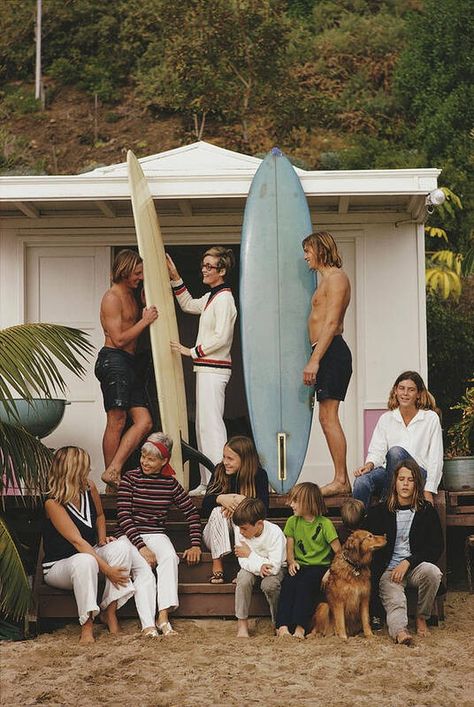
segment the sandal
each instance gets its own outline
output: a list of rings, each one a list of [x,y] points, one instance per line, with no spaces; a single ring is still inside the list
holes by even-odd
[[[157,630],[155,629],[149,629],[143,632],[142,633],[143,637],[150,638],[157,638],[159,635]]]
[[[210,577],[209,582],[211,584],[223,584],[224,582],[224,575],[223,571],[216,571],[215,573],[214,571]]]
[[[171,625],[170,622],[163,622],[157,626],[158,630],[158,632],[162,634],[163,636],[174,635],[172,634],[177,635],[177,631],[174,630]]]

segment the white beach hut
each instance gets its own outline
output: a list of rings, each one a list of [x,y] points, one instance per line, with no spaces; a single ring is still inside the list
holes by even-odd
[[[362,462],[367,439],[381,410],[385,410],[388,390],[397,374],[406,368],[418,370],[426,378],[427,368],[424,268],[424,227],[426,197],[437,187],[438,169],[347,171],[306,171],[297,169],[310,206],[314,228],[333,232],[352,283],[352,301],[347,314],[345,335],[353,353],[354,374],[341,414],[348,441],[348,467],[352,470]],[[99,321],[99,302],[108,285],[112,257],[118,248],[136,245],[125,163],[74,176],[6,176],[0,178],[0,327],[35,321],[60,323],[86,330],[95,346],[101,348],[103,337]],[[140,159],[156,204],[164,237],[178,260],[205,243],[239,245],[246,195],[261,160],[201,142]],[[105,419],[99,386],[93,375],[94,360],[90,361],[84,382],[68,376],[70,401],[63,422],[45,442],[54,448],[64,444],[80,444],[91,452],[94,478],[98,483],[102,469],[101,440]],[[330,458],[319,426],[315,423],[301,479],[324,483],[332,478]],[[238,414],[242,392],[238,377],[229,392],[229,415]]]

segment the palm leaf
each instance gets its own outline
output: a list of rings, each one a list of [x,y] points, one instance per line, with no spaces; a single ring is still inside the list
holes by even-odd
[[[20,488],[25,494],[34,496],[46,490],[47,474],[53,453],[35,437],[22,428],[7,424],[0,421],[0,495],[5,494],[10,487]]]
[[[0,400],[11,401],[16,394],[25,399],[30,399],[35,396],[53,397],[57,392],[64,392],[65,384],[58,367],[58,362],[81,378],[86,370],[79,359],[86,359],[92,353],[93,347],[84,332],[66,326],[40,323],[13,326],[0,331]]]
[[[32,598],[29,582],[19,553],[16,545],[6,526],[2,517],[0,517],[0,611],[6,616],[15,620],[25,616],[31,606]]]

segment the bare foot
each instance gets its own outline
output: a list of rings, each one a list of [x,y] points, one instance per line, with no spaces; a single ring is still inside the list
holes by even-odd
[[[339,495],[346,495],[351,493],[351,487],[349,482],[341,483],[334,481],[321,487],[321,495],[327,497]]]
[[[240,638],[249,638],[248,625],[248,620],[246,619],[238,619],[238,626],[237,637]]]
[[[294,633],[293,632],[293,637],[299,639],[305,639],[305,632],[303,628],[301,627],[296,627]]]
[[[413,639],[411,635],[407,630],[404,629],[398,633],[396,637],[396,643],[408,646],[411,646],[413,642]]]
[[[281,626],[276,630],[276,634],[278,638],[289,637],[291,637],[291,633],[289,631],[287,626]]]
[[[91,619],[89,619],[81,626],[81,634],[79,643],[84,645],[85,644],[93,644],[95,641],[93,633],[93,623]]]
[[[120,633],[121,629],[116,615],[116,606],[112,605],[117,603],[113,601],[105,610],[100,612],[99,616],[99,620],[105,625],[106,625],[110,633],[115,635]]]
[[[417,635],[422,638],[424,638],[430,635],[426,621],[427,620],[423,617],[417,617],[416,622]]]
[[[149,638],[155,638],[159,637],[159,634],[157,630],[154,626],[150,626],[152,627],[147,627],[142,630],[142,636]]]
[[[106,493],[113,493],[117,491],[120,483],[121,475],[119,470],[109,468],[105,470],[101,477],[102,481],[107,485]]]

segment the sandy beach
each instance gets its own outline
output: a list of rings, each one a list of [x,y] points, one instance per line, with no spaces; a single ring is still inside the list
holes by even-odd
[[[445,619],[425,640],[417,640],[414,647],[395,646],[384,631],[371,641],[356,636],[344,643],[335,638],[275,639],[269,619],[254,620],[251,640],[235,639],[235,621],[182,619],[173,622],[179,636],[146,640],[139,635],[136,620],[124,621],[122,635],[112,638],[101,625],[96,626],[96,644],[85,647],[78,645],[79,628],[72,624],[32,640],[1,644],[1,705],[80,705],[84,707],[103,705],[177,706],[232,705],[360,705],[374,702],[379,705],[474,705],[474,674],[472,670],[474,624],[474,595],[457,592],[448,594]]]

